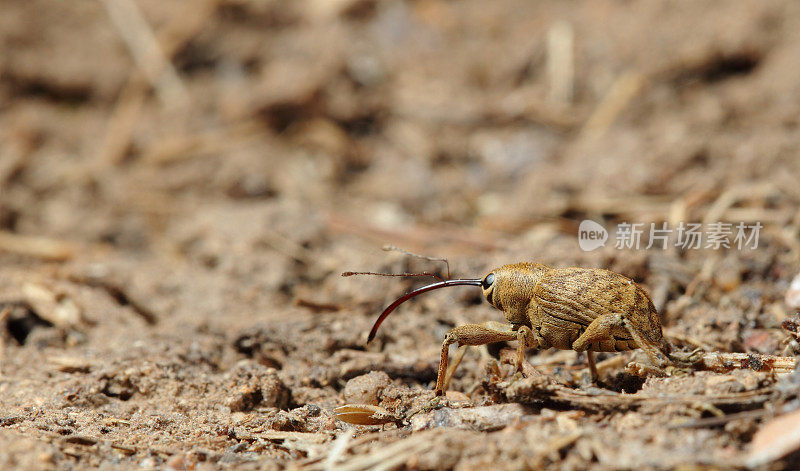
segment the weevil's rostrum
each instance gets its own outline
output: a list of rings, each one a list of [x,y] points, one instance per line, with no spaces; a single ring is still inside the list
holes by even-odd
[[[375,324],[370,335],[371,339],[384,319],[402,302],[424,292],[444,287],[460,285],[480,286],[487,301],[503,312],[509,325],[493,322],[463,325],[451,330],[444,338],[436,394],[442,395],[445,384],[444,371],[447,367],[449,344],[480,345],[493,342],[519,340],[517,366],[520,370],[525,348],[554,348],[587,352],[590,370],[593,378],[598,378],[592,352],[618,352],[641,348],[657,368],[671,364],[669,343],[663,337],[660,319],[647,292],[631,279],[608,270],[580,268],[553,268],[537,263],[518,263],[495,268],[481,279],[450,280],[425,286],[403,296],[386,308]]]

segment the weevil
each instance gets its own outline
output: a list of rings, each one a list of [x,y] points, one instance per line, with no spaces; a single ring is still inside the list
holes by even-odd
[[[453,344],[475,346],[504,341],[518,341],[515,367],[521,372],[526,348],[553,348],[586,352],[592,379],[597,381],[598,375],[593,352],[620,352],[641,348],[658,369],[673,365],[672,348],[663,335],[659,316],[647,292],[631,279],[609,270],[592,268],[553,268],[537,263],[516,263],[502,266],[491,271],[480,279],[460,279],[444,280],[421,287],[402,296],[386,307],[369,332],[368,342],[373,340],[381,324],[399,305],[418,295],[441,288],[466,285],[480,287],[487,302],[504,313],[507,324],[492,321],[479,324],[464,324],[448,331],[443,340],[435,393],[436,397],[444,395],[449,357],[449,347]]]

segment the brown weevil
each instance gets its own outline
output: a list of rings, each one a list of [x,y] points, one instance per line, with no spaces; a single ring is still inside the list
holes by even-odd
[[[672,364],[671,347],[663,336],[659,316],[647,292],[631,279],[611,271],[603,269],[569,268],[553,268],[537,263],[515,263],[494,269],[482,278],[444,280],[418,288],[402,296],[387,307],[378,318],[369,333],[368,342],[372,340],[381,324],[400,304],[422,293],[441,288],[464,285],[480,287],[486,300],[504,313],[508,324],[494,322],[461,325],[449,331],[443,341],[435,393],[439,397],[445,390],[449,345],[482,345],[496,342],[517,340],[516,369],[521,372],[525,348],[555,348],[567,350],[586,351],[592,378],[597,379],[597,372],[593,352],[619,352],[641,348],[656,367],[663,368]]]

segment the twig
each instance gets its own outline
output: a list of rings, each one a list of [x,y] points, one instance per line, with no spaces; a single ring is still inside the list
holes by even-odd
[[[536,457],[534,458],[532,468],[536,469],[540,469],[544,467],[544,460],[553,453],[557,453],[564,448],[571,445],[580,438],[584,434],[580,431],[575,431],[568,434],[552,439],[541,452],[537,453]]]
[[[139,67],[157,92],[162,101],[169,106],[181,105],[189,102],[189,95],[176,70],[161,47],[154,33],[136,4],[133,0],[102,0],[110,19],[119,32],[135,59]]]
[[[9,144],[4,147],[3,157],[0,161],[0,189],[4,187],[8,180],[18,173],[24,167],[28,160],[28,157],[31,151],[31,144],[24,139],[11,140]]]
[[[95,288],[99,288],[103,290],[121,306],[128,306],[148,324],[153,325],[158,322],[158,316],[150,309],[140,302],[130,296],[122,284],[118,284],[99,277],[88,276],[79,274],[69,274],[66,278],[72,282]]]
[[[354,431],[352,427],[349,427],[344,431],[340,435],[334,442],[323,465],[325,470],[329,471],[333,470],[337,462],[347,449],[352,440]]]
[[[56,292],[48,286],[31,281],[22,284],[22,292],[25,303],[40,317],[53,325],[65,328],[76,328],[87,320],[82,315],[82,310],[71,297]]]
[[[646,84],[647,80],[641,73],[635,72],[625,72],[614,83],[611,88],[598,105],[583,127],[582,134],[591,138],[595,138],[604,134],[634,97],[639,94]]]
[[[558,21],[549,29],[547,37],[547,70],[549,81],[549,93],[548,97],[552,102],[569,105],[572,101],[574,89],[574,53],[573,49],[574,33],[572,26],[568,22]]]
[[[712,350],[715,348],[724,348],[723,344],[717,342],[713,345],[696,338],[692,336],[681,333],[672,328],[664,328],[664,334],[666,338],[675,340],[692,346],[693,347],[700,348],[706,350]]]
[[[9,334],[7,332],[5,324],[4,326],[6,320],[10,314],[11,310],[10,306],[6,305],[0,312],[0,329],[2,329],[2,334],[0,334],[0,375],[4,375],[3,366],[1,366],[5,364],[6,346],[6,339]]]
[[[132,140],[133,133],[144,105],[147,96],[146,87],[142,81],[132,78],[123,89],[118,98],[113,112],[109,120],[108,128],[104,142],[97,157],[96,163],[100,166],[109,165],[117,165],[123,160]]]
[[[738,202],[745,199],[764,198],[776,193],[777,189],[773,184],[769,183],[745,184],[736,186],[725,191],[717,198],[707,211],[703,220],[703,224],[708,224],[721,221],[726,211]]]
[[[428,435],[423,433],[406,438],[386,446],[380,447],[365,455],[352,458],[348,462],[334,468],[332,468],[338,471],[357,471],[371,469],[392,469],[408,461],[412,456],[421,454],[433,446],[432,440]]]
[[[626,215],[648,213],[667,216],[670,210],[672,203],[669,199],[661,196],[640,196],[635,198],[627,197],[608,197],[604,198],[592,197],[578,197],[568,201],[568,209],[580,210],[589,213],[619,215]]]
[[[671,429],[694,428],[713,427],[727,424],[728,422],[739,419],[752,419],[759,418],[768,414],[773,414],[776,412],[763,409],[757,409],[728,414],[720,417],[718,416],[702,418],[671,425],[667,427]]]
[[[751,353],[707,352],[702,354],[700,359],[693,364],[693,368],[721,373],[725,373],[737,369],[747,369],[755,371],[768,372],[773,372],[777,374],[782,374],[789,373],[794,370],[797,361],[795,357],[786,357],[771,355]]]
[[[606,370],[613,369],[621,368],[629,361],[627,357],[623,355],[616,355],[597,363],[596,368],[599,374],[602,375]]]
[[[797,214],[796,208],[768,209],[752,207],[746,208],[729,208],[724,212],[721,220],[733,221],[737,223],[741,222],[750,223],[760,222],[765,225],[772,224],[783,226],[789,223],[794,215]]]
[[[295,298],[293,304],[297,306],[307,308],[316,313],[327,312],[336,312],[341,310],[342,306],[338,304],[332,303],[317,302],[315,301],[303,298]]]
[[[350,440],[346,450],[352,450],[363,444],[371,442],[380,439],[387,439],[400,432],[400,429],[393,429],[393,430],[370,433],[366,433]],[[287,469],[294,470],[300,469],[307,470],[326,470],[326,461],[322,461],[327,457],[323,453],[289,465]],[[331,469],[337,469],[335,466]],[[356,433],[352,429],[351,432]]]
[[[143,151],[141,159],[144,163],[155,165],[165,165],[190,158],[199,155],[207,155],[221,152],[235,147],[249,144],[252,139],[262,134],[261,127],[253,120],[194,134],[175,136],[157,141]]]
[[[287,256],[298,262],[311,266],[314,260],[314,256],[313,251],[307,248],[288,237],[276,231],[268,230],[265,229],[262,234],[261,242],[267,247]]]
[[[271,441],[282,441],[286,440],[299,441],[313,443],[322,443],[330,441],[331,436],[326,433],[300,432],[286,431],[267,431],[262,433],[253,435],[253,438],[258,438]]]
[[[640,392],[633,394],[624,394],[608,391],[585,391],[570,388],[555,382],[552,378],[545,376],[532,376],[511,383],[507,382],[489,383],[490,388],[495,390],[504,396],[509,400],[524,403],[533,403],[552,402],[581,408],[594,409],[636,407],[647,404],[656,405],[677,404],[692,405],[700,402],[715,405],[750,405],[767,401],[772,397],[774,390],[770,388],[765,388],[741,393],[721,394],[713,396],[693,394],[650,395]]]
[[[104,143],[98,155],[97,161],[100,166],[107,164],[117,165],[124,157],[130,145],[135,128],[147,97],[147,91],[146,80],[141,69],[132,74],[119,96],[109,123],[108,129]],[[157,40],[166,59],[171,59],[176,51],[205,27],[208,18],[213,12],[218,0],[193,1],[157,33]]]
[[[67,242],[51,238],[23,235],[13,233],[5,231],[0,231],[0,251],[31,256],[50,261],[64,261],[72,258],[77,250],[76,246]]]
[[[749,468],[761,467],[798,449],[800,442],[800,428],[798,424],[800,420],[800,409],[785,414],[779,415],[761,426],[752,439],[748,455],[744,461],[745,466]]]

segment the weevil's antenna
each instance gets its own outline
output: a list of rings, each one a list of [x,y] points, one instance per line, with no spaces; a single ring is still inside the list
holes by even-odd
[[[396,274],[390,273],[368,272],[358,272],[348,271],[341,274],[342,277],[346,277],[358,275],[372,275],[376,276],[399,277],[410,277],[425,276],[434,278],[440,281],[446,281],[439,276],[429,272],[413,273],[402,273]]]
[[[395,246],[391,245],[386,245],[382,247],[382,250],[387,251],[395,251],[411,256],[419,258],[424,260],[436,262],[442,262],[445,264],[447,273],[447,279],[450,279],[451,277],[449,262],[446,258],[434,257],[417,254]],[[440,279],[442,278],[436,277]]]
[[[481,279],[458,279],[454,280],[447,280],[427,285],[407,293],[396,300],[385,309],[375,322],[368,336],[368,343],[374,339],[378,329],[387,316],[401,304],[406,301],[420,294],[433,290],[441,288],[462,285],[481,286]]]

